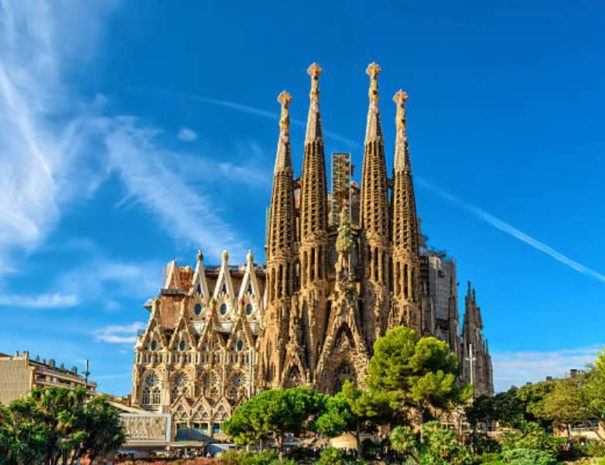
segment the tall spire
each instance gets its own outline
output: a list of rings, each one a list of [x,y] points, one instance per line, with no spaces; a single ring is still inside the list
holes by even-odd
[[[394,289],[395,305],[392,310],[391,317],[392,324],[403,324],[417,330],[421,325],[421,300],[418,225],[415,198],[407,140],[405,103],[408,97],[404,91],[400,90],[393,97],[396,107],[396,135],[393,177],[392,214],[392,230]]]
[[[415,198],[407,138],[405,104],[408,97],[404,91],[400,90],[394,95],[393,99],[396,104],[396,133],[393,188],[393,247],[403,247],[411,254],[415,256],[418,254],[418,228]]]
[[[370,78],[368,111],[362,177],[360,216],[360,225],[362,229],[362,259],[365,272],[364,281],[364,324],[366,328],[375,328],[374,334],[368,334],[368,345],[371,347],[375,339],[385,331],[389,309],[388,298],[390,283],[391,260],[389,238],[389,211],[386,168],[384,149],[378,102],[378,77],[381,68],[374,62],[367,67],[366,72]]]
[[[378,77],[381,72],[381,67],[377,64],[373,62],[367,66],[366,73],[370,77],[369,100],[369,106],[367,120],[365,143],[376,140],[382,140],[382,130],[381,126],[378,102],[379,97],[378,86]]]
[[[265,317],[267,323],[260,336],[259,370],[257,374],[261,387],[278,387],[283,369],[285,349],[287,345],[290,310],[289,306],[295,283],[296,241],[295,216],[294,185],[289,133],[289,107],[292,97],[285,91],[280,93],[277,99],[281,106],[281,112],[279,125],[280,129],[275,163],[273,187],[269,215],[266,253],[267,257],[266,282],[266,304]],[[252,263],[251,253],[247,262]]]
[[[269,226],[267,250],[267,256],[268,262],[275,258],[285,258],[293,252],[295,237],[294,187],[289,132],[289,107],[292,97],[288,92],[284,91],[279,94],[277,101],[281,104],[280,130],[275,163],[274,180],[269,219]]]
[[[313,63],[308,67],[307,72],[311,79],[310,102],[307,123],[305,142],[305,144],[318,140],[322,140],[322,134],[321,121],[319,107],[319,77],[323,71],[321,67],[317,63]]]
[[[320,112],[319,111],[319,77],[323,70],[318,64],[314,63],[309,66],[307,72],[311,79],[310,102],[306,131],[303,167],[301,182],[301,241],[307,240],[317,234],[327,233],[327,194],[325,161]]]
[[[328,213],[326,172],[319,102],[319,78],[323,70],[314,62],[306,71],[311,78],[310,101],[304,149],[304,155],[300,194],[300,245],[299,249],[301,316],[305,328],[304,333],[305,345],[308,351],[307,358],[310,368],[314,368],[321,349],[320,345],[325,332],[327,317],[328,267]]]
[[[377,240],[381,239],[388,240],[388,201],[386,167],[378,101],[378,84],[377,79],[381,69],[376,63],[372,63],[367,67],[366,72],[370,78],[369,99],[362,177],[361,225],[369,239],[373,237]]]
[[[281,104],[281,112],[279,125],[280,129],[275,166],[274,173],[288,168],[292,169],[292,163],[291,159],[289,129],[290,125],[289,106],[292,100],[292,96],[286,91],[282,91],[276,100]]]

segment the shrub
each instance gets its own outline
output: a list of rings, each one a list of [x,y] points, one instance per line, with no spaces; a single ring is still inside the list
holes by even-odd
[[[605,443],[603,442],[589,441],[584,447],[584,451],[587,456],[592,457],[605,457]],[[605,465],[605,459],[603,459],[603,465]]]
[[[504,451],[502,455],[503,461],[508,464],[515,465],[554,465],[556,461],[553,455],[548,452],[540,450],[523,448],[513,449]]]
[[[547,433],[536,423],[528,422],[522,425],[520,429],[507,432],[502,436],[501,443],[503,451],[522,449],[526,449],[537,450],[547,452],[554,457],[558,454],[561,442],[565,442],[565,439],[560,440]]]
[[[230,450],[223,453],[219,456],[218,461],[221,465],[295,465],[295,462],[288,460],[280,460],[277,453],[271,450],[266,450],[258,452]]]
[[[322,451],[320,455],[320,459],[316,463],[319,465],[343,465],[345,462],[345,454],[341,449],[337,449],[332,447],[327,447]]]

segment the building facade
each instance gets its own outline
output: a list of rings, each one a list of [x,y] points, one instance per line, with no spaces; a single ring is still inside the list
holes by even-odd
[[[67,370],[63,365],[57,366],[54,359],[42,360],[38,357],[31,359],[28,351],[24,351],[21,355],[18,351],[15,355],[0,354],[0,403],[5,404],[28,395],[31,390],[36,387],[62,387],[70,389],[86,387],[89,394],[93,395],[96,390],[96,384],[89,381],[79,373],[76,367]]]
[[[354,183],[350,154],[337,153],[332,156],[332,192],[328,193],[318,81],[323,70],[315,63],[307,70],[312,81],[300,179],[295,177],[291,156],[289,108],[293,98],[285,91],[278,96],[281,109],[272,194],[267,222],[266,265],[258,265],[250,251],[244,266],[231,266],[225,250],[219,267],[206,267],[200,251],[195,267],[181,267],[174,260],[166,268],[165,281],[158,297],[148,301],[149,325],[136,341],[132,396],[133,403],[152,411],[171,412],[175,424],[218,434],[222,422],[240,402],[262,389],[307,385],[328,393],[337,392],[347,379],[362,385],[375,341],[390,328],[404,324],[422,336],[435,335],[449,342],[453,351],[462,358],[465,349],[460,336],[457,305],[455,266],[444,281],[433,272],[439,262],[426,252],[422,255],[406,126],[406,92],[398,91],[393,98],[396,108],[393,172],[389,178],[379,104],[378,79],[381,69],[374,62],[366,69],[370,81],[361,184]],[[481,335],[481,328],[473,327],[468,334]]]

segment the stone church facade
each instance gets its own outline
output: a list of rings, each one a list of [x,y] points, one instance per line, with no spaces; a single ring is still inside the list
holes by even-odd
[[[353,169],[349,154],[337,153],[332,156],[331,193],[328,189],[319,95],[319,78],[323,70],[315,63],[308,68],[311,85],[301,178],[295,178],[291,157],[289,109],[292,99],[286,91],[280,94],[281,115],[266,238],[266,265],[257,264],[249,251],[245,265],[231,266],[227,251],[223,251],[220,266],[205,266],[201,251],[193,268],[172,262],[166,267],[164,284],[158,296],[146,304],[150,314],[146,330],[137,338],[133,371],[132,403],[147,410],[172,414],[175,428],[191,428],[209,434],[219,434],[221,424],[238,404],[263,389],[304,385],[329,393],[337,392],[347,379],[362,385],[375,340],[390,328],[404,324],[423,336],[433,335],[447,341],[463,363],[462,380],[474,380],[476,393],[493,394],[492,367],[474,290],[469,289],[462,335],[459,326],[455,264],[445,287],[438,279],[438,262],[424,246],[418,222],[406,128],[406,92],[398,91],[393,98],[396,108],[394,161],[392,175],[387,177],[386,154],[379,105],[378,78],[381,68],[373,62],[366,69],[370,82],[361,184],[351,181]]]

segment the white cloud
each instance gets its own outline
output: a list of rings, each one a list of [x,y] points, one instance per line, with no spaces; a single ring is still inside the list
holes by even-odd
[[[119,298],[137,298],[143,300],[155,294],[161,285],[163,265],[157,261],[141,262],[130,262],[111,259],[92,253],[82,265],[64,272],[57,277],[54,287],[58,288],[75,296],[79,302],[99,301],[103,303],[106,310],[115,310],[120,309]]]
[[[248,248],[229,224],[223,220],[217,207],[221,200],[200,192],[205,185],[191,186],[172,163],[182,161],[181,153],[164,150],[156,141],[159,129],[141,124],[136,117],[108,116],[105,97],[97,96],[91,101],[82,100],[68,85],[70,73],[93,55],[104,26],[104,20],[118,2],[89,0],[84,4],[65,1],[23,1],[18,2],[0,1],[0,151],[3,155],[0,164],[0,273],[12,271],[11,259],[15,252],[32,250],[40,245],[59,219],[66,206],[86,200],[111,171],[116,173],[127,191],[127,196],[156,216],[169,234],[195,247],[203,246],[209,256],[218,256],[222,248],[232,248],[236,255]],[[223,171],[238,169],[234,164],[219,165]],[[190,139],[195,134],[188,129],[180,135]]]
[[[110,325],[98,330],[94,332],[94,338],[98,341],[115,344],[133,344],[136,340],[137,332],[144,329],[146,325],[141,322],[135,322],[128,325]]]
[[[56,308],[66,308],[75,306],[78,302],[77,296],[73,294],[49,293],[34,295],[16,294],[0,295],[0,306],[23,308],[47,309]]]
[[[483,210],[431,183],[421,178],[418,178],[418,184],[428,189],[442,198],[455,205],[467,211],[485,223],[526,244],[544,254],[550,257],[575,271],[590,277],[599,281],[605,283],[605,275],[590,268],[574,260],[544,243],[539,241],[506,222]]]
[[[197,133],[193,130],[189,128],[185,127],[184,127],[179,130],[179,131],[177,135],[178,139],[185,142],[192,142],[198,139],[198,137]]]
[[[498,392],[506,390],[513,385],[519,387],[528,382],[534,382],[544,380],[547,376],[562,377],[568,374],[570,369],[582,369],[595,360],[599,347],[585,347],[587,348],[566,349],[544,352],[498,352],[493,354],[494,376],[495,387]]]

